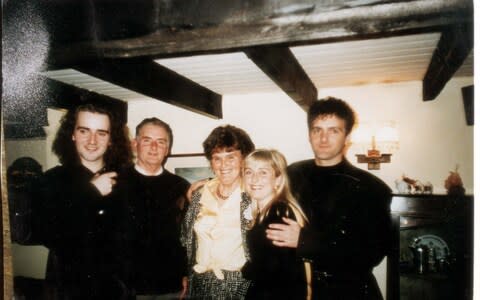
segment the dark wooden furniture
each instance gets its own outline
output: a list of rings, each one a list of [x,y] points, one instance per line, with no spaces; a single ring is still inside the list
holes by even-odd
[[[398,253],[395,246],[388,258],[393,261],[397,255],[398,268],[391,267],[387,281],[391,287],[388,299],[399,299],[403,300],[418,299],[472,299],[473,279],[473,196],[425,195],[406,195],[396,194],[393,198],[391,207],[393,219],[398,218]],[[436,248],[436,254],[430,254],[430,258],[435,257],[435,263],[425,264],[424,272],[419,272],[418,261],[411,248],[419,243],[418,238],[424,241],[431,240],[435,243],[430,242],[430,248]],[[441,247],[436,247],[436,240],[443,242],[448,246],[448,251]],[[398,286],[398,298],[394,293]],[[424,260],[428,260],[428,254],[425,254]],[[398,273],[398,281],[394,278]],[[444,255],[445,260],[441,260]]]

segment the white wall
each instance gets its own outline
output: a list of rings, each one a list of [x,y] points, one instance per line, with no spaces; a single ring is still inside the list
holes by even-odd
[[[381,165],[381,170],[370,171],[380,177],[395,191],[394,180],[404,175],[423,181],[430,181],[434,186],[434,193],[446,193],[442,183],[457,164],[468,194],[473,192],[473,126],[466,125],[461,91],[461,87],[474,83],[471,77],[451,80],[435,100],[426,102],[422,101],[422,82],[411,82],[323,89],[319,91],[319,97],[332,96],[342,98],[351,104],[358,114],[360,121],[396,121],[401,141],[398,151],[393,154],[391,163]],[[243,128],[249,133],[257,147],[273,147],[283,152],[289,162],[313,157],[307,138],[306,113],[282,92],[273,94],[257,94],[225,96],[223,102],[224,119],[214,120],[159,101],[142,101],[130,103],[128,123],[133,135],[133,129],[143,118],[155,116],[170,124],[174,132],[173,153],[183,153],[202,152],[201,144],[212,129],[219,125],[228,123]],[[360,167],[366,169],[366,164],[356,164],[354,153],[350,152],[347,155],[351,162]],[[167,168],[171,168],[179,163],[180,159],[167,163]]]

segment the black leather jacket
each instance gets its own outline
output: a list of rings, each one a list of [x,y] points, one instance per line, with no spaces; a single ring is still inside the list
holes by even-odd
[[[314,281],[320,282],[322,287],[314,286],[314,295],[319,295],[321,289],[325,299],[341,296],[344,291],[351,290],[351,294],[345,295],[349,299],[381,299],[378,286],[371,272],[374,267],[379,264],[387,252],[389,244],[391,190],[384,182],[367,172],[351,165],[348,161],[344,160],[336,166],[328,167],[316,167],[314,160],[307,160],[292,164],[288,169],[293,191],[303,208],[309,220],[309,224],[301,231],[297,253],[304,259],[312,261]]]

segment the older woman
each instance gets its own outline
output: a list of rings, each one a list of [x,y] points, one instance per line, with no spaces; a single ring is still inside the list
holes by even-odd
[[[246,191],[251,198],[255,208],[254,213],[255,217],[253,226],[247,233],[247,245],[249,249],[250,258],[242,270],[245,278],[252,280],[246,299],[310,299],[310,265],[303,262],[296,256],[296,249],[277,247],[266,237],[266,230],[271,223],[285,223],[284,218],[294,219],[303,227],[306,222],[306,217],[291,193],[286,170],[286,161],[283,155],[278,151],[261,149],[253,152],[246,157],[244,161],[243,178]]]
[[[182,233],[182,241],[187,250],[190,270],[188,292],[188,296],[195,299],[243,299],[249,286],[249,281],[244,279],[240,270],[248,258],[248,250],[246,246],[246,232],[248,224],[252,221],[249,198],[241,190],[241,170],[244,157],[254,150],[254,145],[247,133],[243,130],[230,125],[226,125],[215,128],[203,143],[204,152],[216,177],[208,182],[200,190],[193,193],[191,203],[185,216]]]

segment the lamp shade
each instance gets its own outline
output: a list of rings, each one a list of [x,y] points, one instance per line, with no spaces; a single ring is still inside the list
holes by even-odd
[[[369,149],[376,149],[383,153],[392,153],[399,148],[399,134],[395,122],[389,121],[388,122],[366,123],[359,123],[352,132],[351,140],[354,151],[365,153]]]

